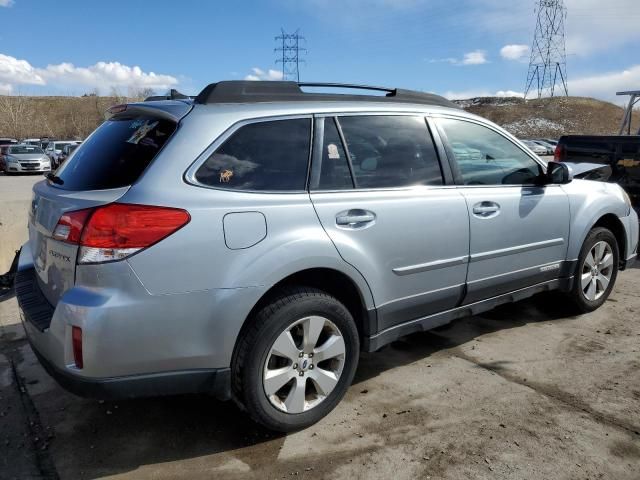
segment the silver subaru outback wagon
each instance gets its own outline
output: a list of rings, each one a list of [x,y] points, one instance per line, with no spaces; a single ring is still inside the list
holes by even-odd
[[[635,259],[638,246],[638,219],[625,192],[615,184],[584,180],[570,164],[544,163],[519,141],[491,122],[467,113],[441,97],[398,89],[378,89],[377,94],[309,93],[294,82],[229,82],[210,84],[195,98],[176,96],[112,107],[107,119],[57,172],[35,186],[28,225],[30,238],[21,251],[15,287],[28,337],[42,365],[65,388],[80,395],[109,398],[204,392],[235,401],[257,421],[274,430],[289,431],[309,426],[329,413],[342,398],[353,379],[360,351],[374,351],[400,337],[552,289],[563,292],[579,313],[593,311],[609,297],[618,273]]]

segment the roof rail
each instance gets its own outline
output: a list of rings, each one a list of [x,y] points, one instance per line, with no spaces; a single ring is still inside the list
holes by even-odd
[[[190,99],[194,99],[194,96],[188,96],[183,94],[179,92],[175,89],[171,89],[168,95],[151,96],[144,99],[144,102],[152,101],[169,100]]]
[[[393,88],[349,84],[333,83],[281,81],[221,81],[207,86],[196,96],[194,102],[198,104],[233,103],[252,103],[298,101],[368,101],[396,103],[408,103],[434,105],[460,109],[458,105],[440,96],[416,91]],[[313,87],[364,90],[384,92],[387,95],[364,95],[336,93],[306,93],[300,87]]]

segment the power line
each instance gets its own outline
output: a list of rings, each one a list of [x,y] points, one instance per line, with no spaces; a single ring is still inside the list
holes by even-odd
[[[307,49],[300,46],[301,42],[305,42],[307,40],[299,33],[299,29],[291,34],[286,33],[283,28],[280,35],[274,37],[280,46],[273,51],[279,54],[275,64],[282,63],[282,74],[283,80],[291,80],[300,81],[300,73],[299,69],[300,63],[306,63],[300,58],[300,54],[306,54]]]
[[[564,25],[567,12],[562,0],[539,0],[537,7],[537,18],[528,71],[525,93],[525,99],[532,88],[537,89],[538,98],[545,96],[554,97],[556,86],[562,90],[564,95],[568,96],[566,65],[565,36]]]

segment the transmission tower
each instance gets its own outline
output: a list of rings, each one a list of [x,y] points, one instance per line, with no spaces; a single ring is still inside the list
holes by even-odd
[[[556,87],[560,89],[564,95],[568,97],[566,66],[565,37],[564,27],[567,11],[562,0],[539,0],[537,7],[537,20],[531,52],[525,91],[525,99],[532,89],[537,89],[538,98],[545,96],[553,97],[556,92]]]
[[[282,70],[283,80],[294,80],[299,82],[300,78],[299,65],[305,61],[300,58],[300,54],[305,54],[307,50],[299,45],[306,40],[299,32],[299,29],[291,34],[286,33],[282,28],[280,34],[274,38],[280,46],[273,50],[279,54],[276,63],[282,63]]]

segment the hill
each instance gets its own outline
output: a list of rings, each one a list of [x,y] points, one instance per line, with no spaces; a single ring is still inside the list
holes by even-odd
[[[563,134],[617,134],[624,110],[615,104],[589,98],[575,97],[559,97],[530,100],[515,98],[482,97],[455,102],[467,110],[496,122],[518,137],[527,138],[544,137],[556,138]],[[80,97],[10,96],[0,96],[0,137],[28,138],[33,137],[72,138],[83,139],[102,122],[105,110],[111,105],[144,99],[142,94],[125,96],[115,93],[110,96],[98,96],[91,94]],[[640,112],[634,122],[637,131],[640,118]]]
[[[0,96],[0,137],[25,138],[40,138],[45,137],[71,139],[83,139],[97,127],[104,119],[104,113],[111,105],[133,101],[139,101],[141,97],[135,97],[121,96],[116,94],[112,96],[99,96],[90,94],[81,97],[65,96]]]
[[[624,109],[612,103],[584,97],[560,97],[526,100],[515,97],[500,98],[496,97],[482,97],[465,100],[459,100],[455,102],[468,111],[486,118],[498,124],[515,135],[522,138],[557,138],[564,134],[582,134],[609,135],[618,133]],[[636,132],[640,124],[639,119],[640,115],[636,113],[634,124]]]

